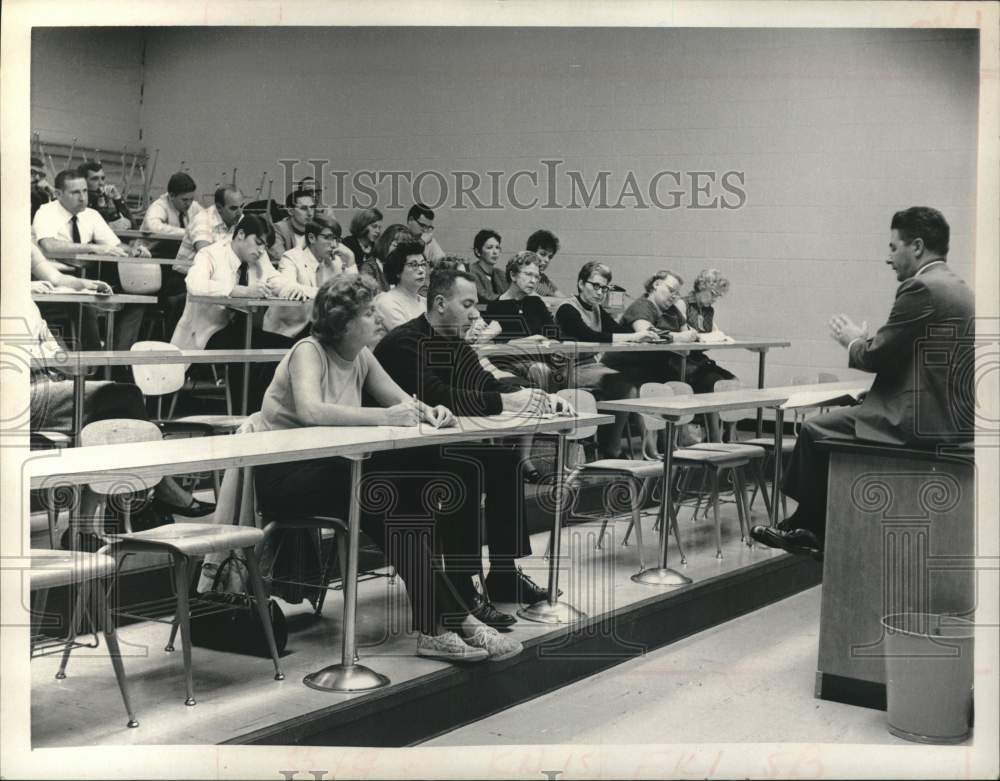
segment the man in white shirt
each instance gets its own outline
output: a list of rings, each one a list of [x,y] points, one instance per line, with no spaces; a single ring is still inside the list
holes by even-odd
[[[423,204],[418,203],[411,207],[407,215],[407,225],[411,233],[425,245],[424,256],[428,263],[432,265],[445,258],[446,254],[434,237],[434,211]]]
[[[96,210],[87,207],[88,193],[86,180],[75,171],[67,170],[56,175],[55,186],[57,200],[41,206],[35,214],[32,227],[37,242],[44,253],[62,252],[150,257],[149,249],[139,245],[126,249],[119,239]],[[136,340],[142,320],[143,310],[140,305],[124,306],[116,321],[117,333],[108,340],[107,349],[129,349]],[[121,288],[116,263],[98,263],[98,277],[120,292]],[[96,345],[83,344],[85,349],[97,349]],[[88,308],[88,319],[93,317]]]
[[[198,252],[186,278],[188,296],[183,313],[170,342],[182,349],[240,349],[245,347],[245,314],[238,315],[226,306],[190,301],[190,295],[226,298],[255,298],[276,297],[302,301],[304,296],[297,286],[291,285],[272,265],[266,251],[273,238],[273,233],[266,221],[255,216],[244,216],[235,226],[232,236],[204,247]],[[229,370],[231,388],[242,385],[242,364],[232,364]],[[267,384],[262,388],[251,389],[249,412],[258,409]]]
[[[176,241],[158,241],[149,243],[157,257],[176,257],[189,225],[204,209],[196,200],[197,186],[192,176],[179,171],[169,178],[166,192],[151,203],[147,209],[141,226],[142,230],[175,237]],[[159,294],[160,303],[165,313],[165,332],[172,333],[183,310],[186,292],[183,273],[172,267],[162,267],[163,278]]]
[[[211,244],[231,234],[231,229],[242,219],[244,206],[244,196],[238,188],[229,185],[218,188],[215,192],[213,205],[203,210],[190,220],[177,255],[177,261],[185,261],[184,265],[176,265],[172,268],[182,274],[186,274],[188,267],[187,262],[193,261],[197,252]]]

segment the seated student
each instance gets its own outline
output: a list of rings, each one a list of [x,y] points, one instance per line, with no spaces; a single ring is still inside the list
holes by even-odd
[[[312,334],[296,344],[279,364],[260,411],[247,422],[254,430],[286,429],[307,426],[413,426],[424,421],[434,426],[453,425],[453,414],[442,405],[431,407],[415,400],[394,381],[369,350],[381,331],[373,302],[378,287],[367,275],[348,277],[340,275],[321,286],[315,297]],[[374,455],[364,466],[365,475],[390,474],[399,497],[391,516],[362,507],[361,527],[380,546],[405,583],[411,603],[413,627],[418,631],[417,656],[456,661],[500,660],[521,653],[521,643],[501,635],[470,615],[471,580],[449,573],[448,561],[466,559],[476,554],[476,524],[465,503],[458,507],[425,508],[422,496],[425,481],[407,478],[408,472],[442,471],[433,447]],[[336,457],[256,467],[256,490],[262,509],[278,510],[277,519],[298,514],[349,515],[350,460]],[[443,569],[434,566],[439,547],[446,563]],[[374,400],[379,407],[362,407],[362,394]],[[407,544],[416,526],[417,543]],[[420,519],[410,524],[402,521],[407,518]]]
[[[540,280],[536,289],[536,294],[543,297],[566,297],[547,276],[547,267],[559,250],[559,239],[548,230],[540,229],[531,234],[528,239],[526,245],[527,250],[535,253],[539,259]]]
[[[503,269],[497,267],[501,252],[501,235],[492,229],[482,229],[475,236],[473,245],[474,253],[477,259],[469,268],[468,272],[472,275],[476,283],[478,298],[480,303],[485,303],[495,299],[509,287]]]
[[[31,218],[33,219],[39,207],[44,204],[48,203],[54,199],[52,188],[47,179],[47,174],[44,165],[40,159],[36,157],[30,157],[30,164],[31,194]]]
[[[466,333],[479,316],[474,278],[469,273],[451,269],[437,269],[430,276],[426,313],[393,330],[380,341],[374,355],[406,393],[414,393],[427,403],[444,405],[459,415],[479,416],[492,415],[506,411],[524,413],[570,411],[564,400],[538,389],[518,387],[496,379],[480,367],[479,358],[465,340]],[[465,479],[472,513],[476,511],[480,494],[486,492],[486,525],[491,566],[486,582],[492,599],[530,604],[547,598],[549,594],[515,566],[515,560],[531,553],[517,453],[509,445],[477,446],[460,449],[462,456],[458,460],[472,470]],[[515,621],[512,616],[497,612],[489,601],[483,600],[474,613],[493,626],[506,626]]]
[[[398,326],[423,314],[426,310],[426,298],[421,294],[421,290],[426,290],[427,280],[427,262],[423,256],[424,244],[418,240],[411,240],[402,241],[387,257],[384,268],[387,281],[394,286],[389,291],[380,293],[375,300],[375,308],[387,331],[391,331]]]
[[[64,252],[150,257],[149,249],[138,245],[126,248],[96,210],[87,207],[87,183],[76,171],[67,170],[59,173],[55,180],[57,199],[40,207],[36,213],[32,225],[34,235],[43,253]],[[137,339],[143,316],[143,307],[139,305],[126,305],[116,320],[116,334],[110,335],[105,349],[129,349]],[[116,262],[98,264],[98,277],[117,290],[121,289]],[[85,333],[96,334],[96,324],[90,325],[85,324]],[[100,345],[87,342],[82,345],[83,349],[100,349]],[[85,318],[93,316],[87,307]]]
[[[729,282],[717,269],[708,269],[700,272],[694,281],[691,292],[684,300],[688,325],[699,334],[699,341],[720,341],[728,338],[719,328],[715,319],[714,302],[729,290]],[[702,351],[694,351],[688,354],[686,382],[691,385],[696,393],[706,393],[713,392],[716,381],[735,379],[735,375],[718,365]],[[721,441],[721,428],[718,413],[707,414],[710,441],[716,442]],[[709,335],[702,338],[701,334]]]
[[[433,210],[421,203],[417,203],[409,209],[407,216],[407,226],[413,237],[424,244],[424,256],[427,261],[432,264],[446,257],[446,254],[434,236],[435,227],[434,222],[435,215]]]
[[[26,337],[29,355],[42,363],[32,368],[30,378],[30,431],[69,431],[73,423],[74,385],[69,376],[76,373],[72,361],[66,360],[65,349],[55,340],[35,303],[29,302]],[[142,395],[138,387],[133,384],[94,380],[84,382],[83,426],[101,420],[116,418],[149,420]],[[165,477],[154,488],[155,510],[192,517],[206,516],[214,510],[214,504],[197,500],[171,477]],[[85,494],[81,514],[84,518],[93,516],[99,498],[87,490]],[[73,547],[68,534],[63,537],[63,548]]]
[[[661,341],[658,335],[651,331],[634,332],[632,328],[619,324],[601,305],[612,279],[610,267],[595,261],[585,263],[578,274],[577,295],[560,305],[556,312],[555,319],[565,339],[605,343]],[[577,361],[577,386],[591,390],[600,400],[608,400],[637,397],[637,389],[628,376],[599,361],[593,355],[583,357]],[[629,413],[615,413],[615,422],[598,428],[598,450],[601,458],[620,458],[622,436]]]
[[[243,215],[244,203],[244,196],[237,187],[226,185],[216,189],[212,205],[191,217],[176,257],[178,261],[193,262],[196,253],[215,242],[230,235],[234,226],[239,222]],[[187,275],[188,265],[174,265],[174,269],[183,275]]]
[[[544,301],[534,294],[540,274],[537,254],[524,250],[514,255],[506,265],[506,276],[509,281],[509,288],[497,298],[487,304],[483,319],[497,322],[501,327],[501,332],[497,337],[498,342],[516,339],[559,339],[558,329]],[[495,356],[495,365],[515,375],[528,378],[531,384],[546,391],[555,390],[554,356],[531,356],[529,347],[526,355]],[[541,483],[541,474],[531,461],[532,436],[521,437],[522,468],[529,483]]]
[[[245,347],[245,313],[238,314],[225,306],[190,301],[191,295],[243,298],[262,298],[268,296],[304,300],[304,294],[273,267],[265,250],[274,236],[265,220],[254,216],[244,216],[236,226],[232,237],[211,244],[198,252],[186,278],[188,296],[183,313],[170,342],[182,349],[240,349]],[[230,387],[239,387],[242,383],[243,364],[229,364]],[[257,410],[265,388],[255,384],[248,400],[250,410]]]
[[[179,171],[169,178],[166,192],[151,203],[144,214],[141,230],[170,236],[177,240],[144,241],[156,257],[176,257],[189,225],[204,209],[196,199],[197,185],[191,176]],[[167,333],[172,333],[183,309],[185,294],[184,274],[173,267],[161,266],[162,282],[157,297],[166,314],[165,326]]]
[[[304,246],[306,226],[311,220],[315,213],[315,204],[312,194],[300,190],[291,192],[286,199],[287,212],[288,216],[274,224],[275,241],[267,252],[276,266],[282,255],[289,249],[300,249]]]
[[[345,239],[344,243],[353,254],[360,273],[370,276],[376,280],[381,291],[389,290],[389,286],[384,274],[383,267],[384,258],[378,258],[375,253],[375,243],[383,231],[383,215],[376,207],[358,211],[352,218],[350,224],[351,235]]]
[[[131,213],[123,196],[113,184],[106,184],[106,176],[102,164],[95,160],[86,160],[77,167],[78,174],[86,179],[88,192],[88,206],[96,210],[110,227],[114,229],[128,229],[132,228]]]
[[[283,253],[278,263],[277,271],[286,279],[285,291],[298,290],[304,299],[314,299],[319,287],[328,280],[342,273],[355,276],[358,272],[354,265],[345,270],[340,259],[336,254],[342,231],[339,223],[324,216],[315,215],[306,226],[306,239],[303,247],[290,249]],[[306,307],[268,307],[264,315],[261,347],[289,347],[309,333],[310,313]]]
[[[638,332],[653,331],[667,341],[679,343],[697,341],[697,333],[687,325],[684,313],[676,306],[683,281],[680,276],[670,270],[659,270],[644,282],[645,295],[633,301],[625,311],[620,322]],[[611,353],[606,356],[605,363],[627,375],[637,387],[646,382],[660,383],[680,379],[682,357],[675,353],[639,353],[633,354]],[[653,432],[646,432],[644,442],[643,453],[650,457],[657,453],[656,437]]]

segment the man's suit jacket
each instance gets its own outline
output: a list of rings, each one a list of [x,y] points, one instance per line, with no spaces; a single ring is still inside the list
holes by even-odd
[[[296,248],[296,241],[297,235],[292,227],[290,218],[286,218],[273,224],[275,235],[275,241],[267,251],[273,263],[276,267],[282,255],[289,250]]]
[[[942,262],[900,284],[888,321],[872,338],[854,341],[850,350],[849,367],[876,373],[871,390],[855,412],[856,436],[860,439],[890,444],[927,446],[932,444],[968,440],[972,435],[974,404],[974,296],[970,288]]]

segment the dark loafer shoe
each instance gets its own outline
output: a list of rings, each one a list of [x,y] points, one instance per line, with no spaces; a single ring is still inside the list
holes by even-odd
[[[481,598],[476,600],[474,608],[470,614],[484,624],[497,629],[505,629],[516,623],[516,618],[512,615],[500,611],[490,602]]]
[[[784,549],[793,554],[819,556],[821,561],[823,546],[822,542],[811,531],[804,529],[784,530],[774,527],[758,525],[751,529],[750,536],[758,542],[769,547]]]
[[[507,602],[530,605],[548,599],[548,590],[539,586],[518,567],[511,572],[491,573],[487,579],[487,587],[491,598],[501,602]],[[563,594],[560,589],[559,594]]]

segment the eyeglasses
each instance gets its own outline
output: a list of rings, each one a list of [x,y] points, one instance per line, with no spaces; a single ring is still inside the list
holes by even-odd
[[[606,293],[609,289],[609,285],[602,284],[591,280],[587,280],[586,284],[590,285],[593,289],[595,293],[602,294]]]
[[[335,244],[340,244],[341,239],[331,233],[320,233],[317,238],[329,241]]]
[[[423,223],[417,218],[416,222],[419,227],[423,229],[424,232],[433,232],[436,227],[432,224]]]
[[[425,259],[420,261],[408,261],[403,265],[407,268],[415,270],[423,269],[427,268],[429,264]]]

